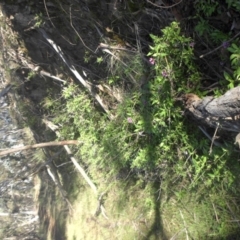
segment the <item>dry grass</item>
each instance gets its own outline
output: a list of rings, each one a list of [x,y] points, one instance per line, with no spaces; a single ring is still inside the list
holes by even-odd
[[[119,181],[111,182],[111,186],[104,185],[108,188],[105,199],[104,205],[108,219],[104,218],[102,214],[98,216],[94,216],[98,205],[98,201],[89,188],[86,188],[79,192],[78,196],[73,205],[74,210],[72,216],[67,216],[66,235],[67,239],[74,239],[78,240],[83,239],[124,239],[128,240],[144,238],[150,230],[153,223],[154,212],[148,201],[151,201],[152,196],[148,188],[140,191],[138,186],[133,184],[124,184]]]

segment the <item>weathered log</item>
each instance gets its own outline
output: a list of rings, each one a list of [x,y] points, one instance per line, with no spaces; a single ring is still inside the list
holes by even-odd
[[[236,87],[226,92],[224,95],[217,98],[207,96],[202,99],[197,96],[198,95],[192,94],[186,94],[182,97],[185,103],[186,113],[190,114],[194,119],[200,122],[205,125],[216,128],[218,126],[220,129],[228,131],[240,133],[240,87]]]

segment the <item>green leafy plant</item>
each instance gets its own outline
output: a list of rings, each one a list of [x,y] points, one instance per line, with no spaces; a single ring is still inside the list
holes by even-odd
[[[102,57],[98,57],[97,59],[97,63],[99,63],[99,64],[103,62],[103,58]]]
[[[34,27],[37,28],[41,27],[44,22],[43,18],[43,14],[41,13],[38,14],[37,13],[34,19],[35,21]]]
[[[205,33],[209,33],[211,30],[210,26],[209,25],[208,21],[200,17],[199,16],[199,20],[196,26],[195,27],[195,31],[198,32],[199,35],[201,36],[205,34]]]
[[[195,4],[196,3],[194,7],[196,11],[196,15],[195,18],[197,22],[194,28],[195,30],[199,35],[200,36],[204,36],[208,42],[209,40],[214,44],[219,44],[221,43],[228,38],[227,34],[223,32],[215,26],[211,25],[210,17],[217,15],[215,14],[219,15],[222,13],[222,9],[219,7],[219,3],[218,1],[204,0],[195,1]]]
[[[226,2],[228,6],[228,8],[234,8],[238,11],[240,11],[240,2],[237,0],[226,0]]]
[[[231,72],[224,71],[224,77],[228,84],[227,85],[227,89],[231,89],[235,87],[239,83],[240,79],[240,49],[237,45],[236,42],[234,42],[226,49],[231,53],[230,57],[231,65],[233,71]],[[230,44],[225,42],[226,43],[222,44],[228,46]]]
[[[198,0],[196,1],[195,2],[197,11],[198,9],[199,14],[206,16],[206,17],[210,17],[216,10],[219,4],[218,1],[212,0],[214,1],[210,0]]]
[[[234,71],[233,73],[233,77],[238,81],[240,80],[240,47],[235,44],[237,43],[232,43],[230,47],[228,49],[231,54],[230,58],[232,67]]]
[[[83,143],[79,151],[81,158],[88,164],[107,169],[112,173],[117,172],[124,168],[128,168],[147,179],[151,179],[166,174],[172,177],[165,182],[165,187],[173,181],[186,181],[187,173],[192,176],[189,188],[195,189],[201,181],[207,181],[210,188],[217,181],[223,181],[220,172],[224,170],[224,164],[220,165],[221,169],[217,171],[213,170],[218,166],[209,163],[219,161],[217,156],[221,156],[221,150],[213,150],[214,154],[209,157],[209,143],[205,138],[196,140],[197,131],[187,124],[182,114],[182,106],[175,100],[184,93],[191,92],[197,93],[200,76],[193,60],[193,53],[194,43],[192,39],[186,37],[182,34],[178,23],[174,22],[168,27],[164,29],[161,37],[152,35],[153,45],[149,54],[151,58],[152,70],[156,73],[154,77],[143,86],[136,82],[136,87],[128,88],[121,103],[117,105],[114,111],[114,119],[110,121],[106,116],[96,111],[93,103],[85,92],[79,92],[78,88],[73,84],[63,90],[63,99],[66,103],[64,109],[60,103],[58,107],[60,113],[54,120],[63,126],[62,135],[68,138],[77,138]],[[135,71],[134,66],[138,66],[140,60],[136,60],[138,64],[132,66],[131,72]],[[216,156],[214,151],[220,151]],[[192,159],[189,163],[186,159]]]
[[[29,80],[33,79],[36,75],[36,72],[32,71],[29,71],[27,78]]]
[[[54,121],[59,124],[62,137],[70,139],[78,139],[81,144],[75,152],[93,180],[99,183],[99,171],[104,177],[104,182],[115,178],[126,172],[134,176],[130,181],[141,181],[141,185],[160,182],[162,183],[152,190],[154,197],[158,191],[165,197],[165,216],[172,214],[182,204],[191,204],[195,214],[199,220],[193,219],[189,211],[181,210],[181,214],[177,215],[178,222],[182,221],[184,214],[184,219],[189,222],[189,231],[194,238],[198,239],[205,234],[211,234],[217,237],[229,228],[227,222],[231,217],[228,211],[219,210],[218,206],[224,206],[225,196],[218,200],[216,196],[220,191],[223,195],[233,190],[236,181],[232,172],[236,165],[236,157],[230,147],[224,144],[221,148],[213,147],[210,155],[209,151],[211,143],[183,114],[183,106],[178,100],[184,93],[197,93],[200,97],[199,88],[201,76],[194,62],[194,42],[191,38],[184,36],[178,23],[174,22],[171,25],[162,30],[162,36],[151,35],[153,43],[148,54],[150,69],[145,68],[138,55],[122,56],[123,63],[127,63],[128,69],[120,62],[114,61],[111,69],[109,68],[108,84],[117,88],[121,87],[122,101],[109,108],[114,117],[109,118],[107,114],[101,111],[92,98],[84,91],[74,84],[67,86],[63,89],[61,98],[53,104],[46,99],[45,105],[49,108],[50,116],[55,116]],[[144,194],[143,206],[147,214],[152,215],[157,206],[156,199]],[[152,77],[144,81],[139,77],[148,71]],[[225,218],[216,223],[215,215],[219,216],[224,214]],[[205,223],[211,221],[211,230]],[[211,201],[216,205],[217,210],[213,209]],[[196,227],[201,225],[200,231],[195,231]],[[172,230],[172,232],[179,232],[180,228]],[[196,206],[200,206],[201,212]],[[122,212],[124,207],[120,207]]]

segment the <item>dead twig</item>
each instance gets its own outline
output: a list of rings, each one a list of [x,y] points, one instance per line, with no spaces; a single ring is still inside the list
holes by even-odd
[[[54,28],[56,28],[51,19],[47,8],[46,1],[44,0],[44,6],[49,20]]]
[[[212,142],[212,139],[210,135],[200,126],[198,126],[198,127],[208,139]],[[220,142],[214,141],[213,140],[213,144],[218,147],[222,147],[222,144],[218,143]]]
[[[85,171],[79,164],[76,159],[72,156],[72,153],[70,149],[67,145],[64,145],[64,147],[68,155],[69,155],[72,162],[77,169],[88,184],[91,188],[96,196],[97,194],[98,196],[98,191],[96,186],[91,180]],[[58,137],[60,137],[60,133],[57,131],[58,127],[51,122],[45,119],[43,119],[43,121],[51,130],[55,132]],[[98,200],[99,204],[98,208],[100,209],[103,216],[107,219],[108,219],[107,215],[106,215],[104,206],[103,205],[102,198],[104,194],[103,192],[99,197]]]
[[[216,136],[216,134],[218,130],[220,124],[218,123],[217,122],[217,127],[216,128],[213,136],[211,142],[210,150],[209,151],[209,156],[212,152],[212,147],[214,143]]]
[[[73,25],[72,21],[71,6],[70,7],[70,24],[73,29],[81,41],[84,46],[90,51],[93,53],[95,52],[87,46],[80,35],[77,31],[75,27]]]
[[[79,142],[76,140],[68,140],[64,141],[54,142],[41,143],[30,145],[15,148],[7,149],[6,149],[0,152],[0,156],[4,156],[9,154],[12,153],[24,150],[34,149],[38,148],[42,148],[51,146],[55,146],[72,145],[77,145]]]
[[[43,36],[53,48],[58,54],[69,69],[75,76],[77,79],[89,92],[96,100],[107,114],[110,119],[113,119],[114,117],[110,112],[107,105],[104,104],[101,98],[97,93],[93,92],[91,85],[86,81],[83,78],[71,63],[65,58],[64,54],[59,46],[58,46],[51,40],[47,34],[43,29],[39,29]]]
[[[218,215],[216,209],[216,208],[213,202],[211,202],[215,213],[216,220],[219,224],[219,220]]]
[[[138,52],[142,55],[142,50],[139,34],[139,28],[137,23],[135,21],[134,23],[134,27],[136,35],[136,40]]]
[[[186,235],[186,239],[189,240],[188,232],[185,220],[181,210],[179,210],[180,212],[180,214],[184,224]]]
[[[29,178],[35,175],[44,168],[44,167],[52,162],[54,158],[56,158],[61,152],[62,154],[62,150],[58,152],[51,157],[49,157],[49,159],[45,162],[40,165],[36,170],[26,177]]]
[[[58,188],[60,193],[62,197],[66,202],[67,203],[70,210],[71,215],[73,211],[73,209],[72,204],[70,202],[67,197],[67,193],[64,189],[62,185],[61,181],[59,177],[58,172],[56,169],[56,167],[53,163],[53,161],[50,161],[47,165],[46,163],[46,167],[48,175],[49,175],[55,184],[57,188]],[[51,159],[52,157],[52,160],[58,155],[62,152],[62,150],[51,157],[47,150],[48,149],[45,149],[43,150],[46,156]]]
[[[227,200],[226,203],[228,207],[230,212],[231,212],[233,220],[235,220],[238,226],[239,227],[240,227],[239,218],[238,220],[234,212],[231,208]]]
[[[128,68],[130,67],[119,58],[117,56],[107,49],[103,49],[102,51],[107,53],[111,55],[111,56],[117,60],[127,68]],[[136,80],[131,73],[129,73],[129,75],[135,84],[136,83],[138,82]],[[135,73],[135,74],[139,74],[137,72],[131,69],[131,71]]]
[[[96,53],[98,49],[101,48],[106,48],[115,50],[119,50],[131,52],[136,53],[136,51],[127,49],[125,48],[120,47],[116,46],[111,46],[107,44],[103,43],[100,43],[96,50],[95,51]]]
[[[155,4],[149,0],[147,0],[147,2],[157,7],[165,9],[168,9],[176,6],[182,2],[182,0],[181,0],[178,2],[170,6],[161,6],[157,4]]]
[[[66,80],[62,80],[62,79],[51,74],[45,71],[41,70],[40,69],[39,73],[44,76],[48,77],[61,82],[66,83],[67,81]]]
[[[74,165],[81,174],[92,189],[95,194],[97,194],[97,189],[95,185],[88,176],[82,167],[78,164],[77,160],[73,157],[72,158],[72,153],[68,146],[67,147],[67,143],[64,147],[69,156],[71,156],[70,158]],[[57,131],[58,127],[51,122],[45,119],[43,119],[43,121],[46,125],[48,127],[53,131],[55,132],[58,137],[60,137],[60,133]]]
[[[213,53],[223,47],[223,44],[221,44],[221,45],[217,47],[209,52],[200,56],[199,58],[202,58]],[[240,32],[238,33],[233,37],[229,40],[227,42],[229,43],[234,40],[234,39],[240,35]]]

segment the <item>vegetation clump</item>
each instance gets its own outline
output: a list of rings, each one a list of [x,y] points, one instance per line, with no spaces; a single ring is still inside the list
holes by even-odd
[[[33,43],[29,44],[31,33],[41,39],[38,43],[44,51],[32,54],[34,64],[28,64],[29,58],[21,55],[22,66],[19,70],[25,77],[19,88],[25,97],[31,100],[31,106],[36,106],[37,114],[30,118],[26,117],[26,124],[38,129],[42,118],[50,120],[59,127],[58,140],[69,139],[79,140],[80,145],[71,149],[79,163],[99,190],[97,198],[93,196],[85,182],[77,177],[71,166],[60,162],[58,171],[62,173],[61,179],[75,210],[72,215],[66,213],[58,224],[62,226],[66,225],[66,239],[88,239],[97,237],[123,239],[225,239],[238,236],[240,212],[238,206],[239,192],[238,188],[239,176],[239,152],[233,144],[233,135],[222,130],[204,126],[187,115],[183,100],[184,94],[195,94],[200,97],[219,96],[238,85],[240,77],[240,59],[239,36],[236,18],[239,14],[240,8],[238,1],[220,1],[198,0],[194,5],[184,0],[173,5],[166,1],[160,7],[153,1],[91,1],[82,1],[78,4],[70,0],[45,3],[41,13],[39,7],[32,26],[23,30],[22,36],[26,38],[26,48],[32,49]],[[33,108],[21,107],[24,112],[32,114]],[[172,17],[180,21],[169,21]],[[104,205],[106,214],[100,208]],[[47,63],[41,64],[46,59]]]
[[[131,87],[122,92],[122,102],[118,103],[111,111],[115,117],[111,120],[107,115],[96,111],[93,100],[91,100],[86,92],[82,91],[75,85],[71,85],[63,89],[62,96],[66,105],[54,105],[54,112],[60,113],[55,117],[55,123],[62,125],[61,134],[66,138],[77,138],[82,144],[78,150],[78,155],[87,166],[93,179],[98,178],[96,171],[101,171],[109,179],[115,176],[121,176],[122,171],[128,171],[124,176],[128,175],[146,182],[158,182],[159,186],[156,190],[162,192],[169,201],[163,201],[162,206],[165,219],[175,208],[180,209],[180,205],[187,202],[190,206],[198,208],[194,214],[203,214],[200,209],[210,213],[206,218],[198,221],[206,222],[215,222],[217,214],[222,214],[226,217],[220,219],[223,225],[215,224],[210,233],[218,236],[236,228],[226,224],[231,215],[228,209],[220,213],[215,209],[230,201],[226,192],[234,192],[236,177],[232,171],[236,163],[231,160],[237,157],[231,146],[226,143],[220,148],[212,146],[210,141],[204,136],[184,114],[182,104],[178,101],[182,94],[192,92],[202,94],[199,90],[201,82],[201,74],[194,60],[194,40],[184,36],[178,23],[174,22],[169,26],[162,30],[162,37],[152,35],[153,43],[148,54],[150,65],[147,71],[151,78],[141,82],[137,81],[131,83]],[[204,234],[208,234],[204,225],[199,232],[195,230],[199,222],[193,221],[189,230],[197,238],[201,238]],[[137,71],[140,65],[145,66],[139,57],[131,67],[132,72]],[[176,199],[177,203],[173,210],[171,203]],[[152,203],[145,206],[150,209],[153,207]],[[207,202],[211,203],[208,207],[204,204]],[[185,212],[186,217],[191,217]],[[217,194],[221,194],[219,200]]]

